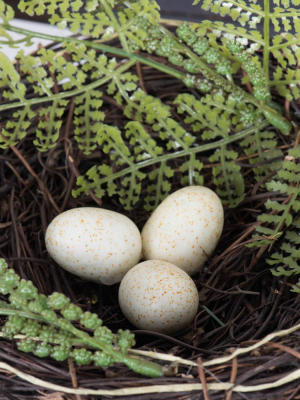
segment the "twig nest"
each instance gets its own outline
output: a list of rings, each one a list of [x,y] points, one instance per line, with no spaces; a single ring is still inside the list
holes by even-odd
[[[140,261],[141,257],[141,236],[139,231],[135,224],[128,218],[115,212],[102,209],[86,207],[88,208],[77,208],[69,210],[57,216],[49,225],[46,232],[46,248],[53,259],[62,267],[68,271],[85,279],[102,282],[103,284],[110,285],[121,281],[126,272]]]
[[[196,286],[192,279],[183,270],[172,264],[164,261],[155,260],[151,260],[140,263],[128,271],[121,283],[119,290],[119,301],[121,309],[128,320],[134,325],[139,328],[168,334],[173,333],[182,329],[192,322],[197,312],[199,300]]]
[[[219,240],[223,229],[224,217],[223,207],[219,198],[213,191],[205,187],[199,186],[192,186],[178,190],[164,200],[158,207],[146,223],[142,231],[143,260],[163,260],[171,263],[181,268],[190,275],[192,275],[201,270],[208,256],[212,254]]]

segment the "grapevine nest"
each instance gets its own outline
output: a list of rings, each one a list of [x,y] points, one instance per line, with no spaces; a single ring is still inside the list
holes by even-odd
[[[247,195],[236,209],[225,208],[224,232],[217,249],[204,268],[194,279],[199,290],[200,300],[199,311],[192,325],[172,336],[136,329],[124,318],[118,303],[118,285],[107,287],[85,281],[63,270],[46,253],[44,237],[47,226],[58,213],[75,207],[98,206],[126,214],[141,229],[150,215],[139,204],[133,211],[125,211],[115,198],[98,199],[94,196],[82,194],[75,200],[71,194],[77,178],[95,163],[101,164],[102,153],[97,152],[85,157],[74,139],[73,111],[75,105],[70,102],[64,115],[60,138],[56,147],[45,153],[39,153],[32,144],[34,128],[17,146],[6,149],[0,154],[0,220],[0,254],[23,279],[32,280],[41,293],[48,295],[55,291],[63,293],[84,310],[97,313],[107,327],[115,332],[119,329],[130,329],[136,336],[136,350],[142,351],[163,364],[172,361],[179,369],[173,377],[146,379],[129,370],[125,365],[118,364],[108,369],[91,366],[76,367],[72,362],[60,362],[49,359],[41,359],[18,351],[13,341],[1,339],[0,358],[0,399],[20,400],[31,399],[119,399],[202,399],[206,400],[231,399],[276,399],[287,400],[300,398],[300,349],[298,345],[300,333],[300,308],[299,295],[290,291],[291,286],[296,283],[296,278],[283,279],[273,276],[265,262],[269,248],[246,247],[255,228],[257,216],[262,213],[266,199],[284,201],[285,197],[275,192],[269,193],[255,182],[253,170],[258,165],[249,163],[249,158],[236,148],[240,156],[236,161],[242,168]],[[190,91],[181,82],[149,67],[137,64],[131,71],[139,76],[139,85],[146,92],[159,98],[175,109],[173,102],[178,94]],[[107,125],[122,126],[124,117],[121,106],[106,94],[103,105]],[[285,155],[295,144],[295,136],[282,137],[278,132],[278,145]],[[206,184],[214,190],[211,170],[213,165],[203,154],[202,159]],[[181,188],[179,168],[173,178],[173,190]],[[58,53],[64,50],[56,44],[52,49]],[[10,118],[8,113],[2,116],[2,122]],[[23,83],[30,89],[30,83],[24,79]],[[290,104],[286,103],[287,116]]]

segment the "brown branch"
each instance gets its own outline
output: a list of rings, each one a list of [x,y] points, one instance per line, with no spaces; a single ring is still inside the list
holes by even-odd
[[[210,400],[210,399],[207,387],[205,375],[202,364],[202,360],[199,356],[197,359],[198,368],[198,372],[201,383],[203,388],[203,392],[204,400]]]
[[[58,214],[60,214],[60,210],[47,188],[36,173],[33,170],[29,164],[19,151],[15,146],[10,146],[13,151],[22,162],[31,175],[35,178],[38,183],[41,190],[45,196],[50,202]]]

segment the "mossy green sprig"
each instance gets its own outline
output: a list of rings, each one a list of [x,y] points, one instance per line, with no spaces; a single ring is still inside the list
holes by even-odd
[[[90,312],[83,312],[81,308],[72,303],[64,294],[56,292],[49,296],[39,294],[32,282],[21,279],[13,270],[9,268],[4,259],[0,259],[0,293],[8,296],[8,303],[2,301],[0,305],[0,315],[8,315],[8,320],[2,328],[3,336],[12,339],[19,334],[23,334],[25,338],[17,339],[18,350],[28,353],[32,353],[38,357],[50,357],[58,361],[63,361],[71,357],[79,365],[93,364],[105,368],[112,366],[116,363],[123,363],[137,373],[150,377],[158,377],[163,375],[163,368],[159,365],[142,358],[129,356],[126,351],[135,344],[134,335],[127,330],[118,330],[117,334],[113,334],[107,327],[102,326],[102,322],[97,315]],[[82,327],[82,329],[75,328],[74,323]]]

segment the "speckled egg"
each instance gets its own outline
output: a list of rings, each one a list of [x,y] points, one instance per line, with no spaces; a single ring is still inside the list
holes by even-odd
[[[103,284],[110,285],[121,281],[121,280],[128,270],[138,263],[141,258],[141,236],[139,231],[135,224],[127,217],[115,212],[97,208],[77,208],[66,211],[56,217],[49,225],[46,232],[46,248],[53,259],[61,266],[68,271],[85,279],[102,282]]]
[[[197,312],[199,300],[197,289],[192,279],[183,270],[172,264],[164,261],[154,260],[150,260],[141,263],[129,270],[122,281],[119,290],[119,301],[121,309],[126,318],[134,325],[139,328],[168,334],[173,333],[182,329],[192,322]]]
[[[199,186],[192,186],[178,190],[166,198],[158,207],[146,223],[142,231],[143,258],[146,260],[162,260],[167,261],[176,265],[191,275],[201,270],[208,256],[212,254],[220,238],[223,229],[224,217],[223,207],[219,198],[213,191],[205,187]]]

